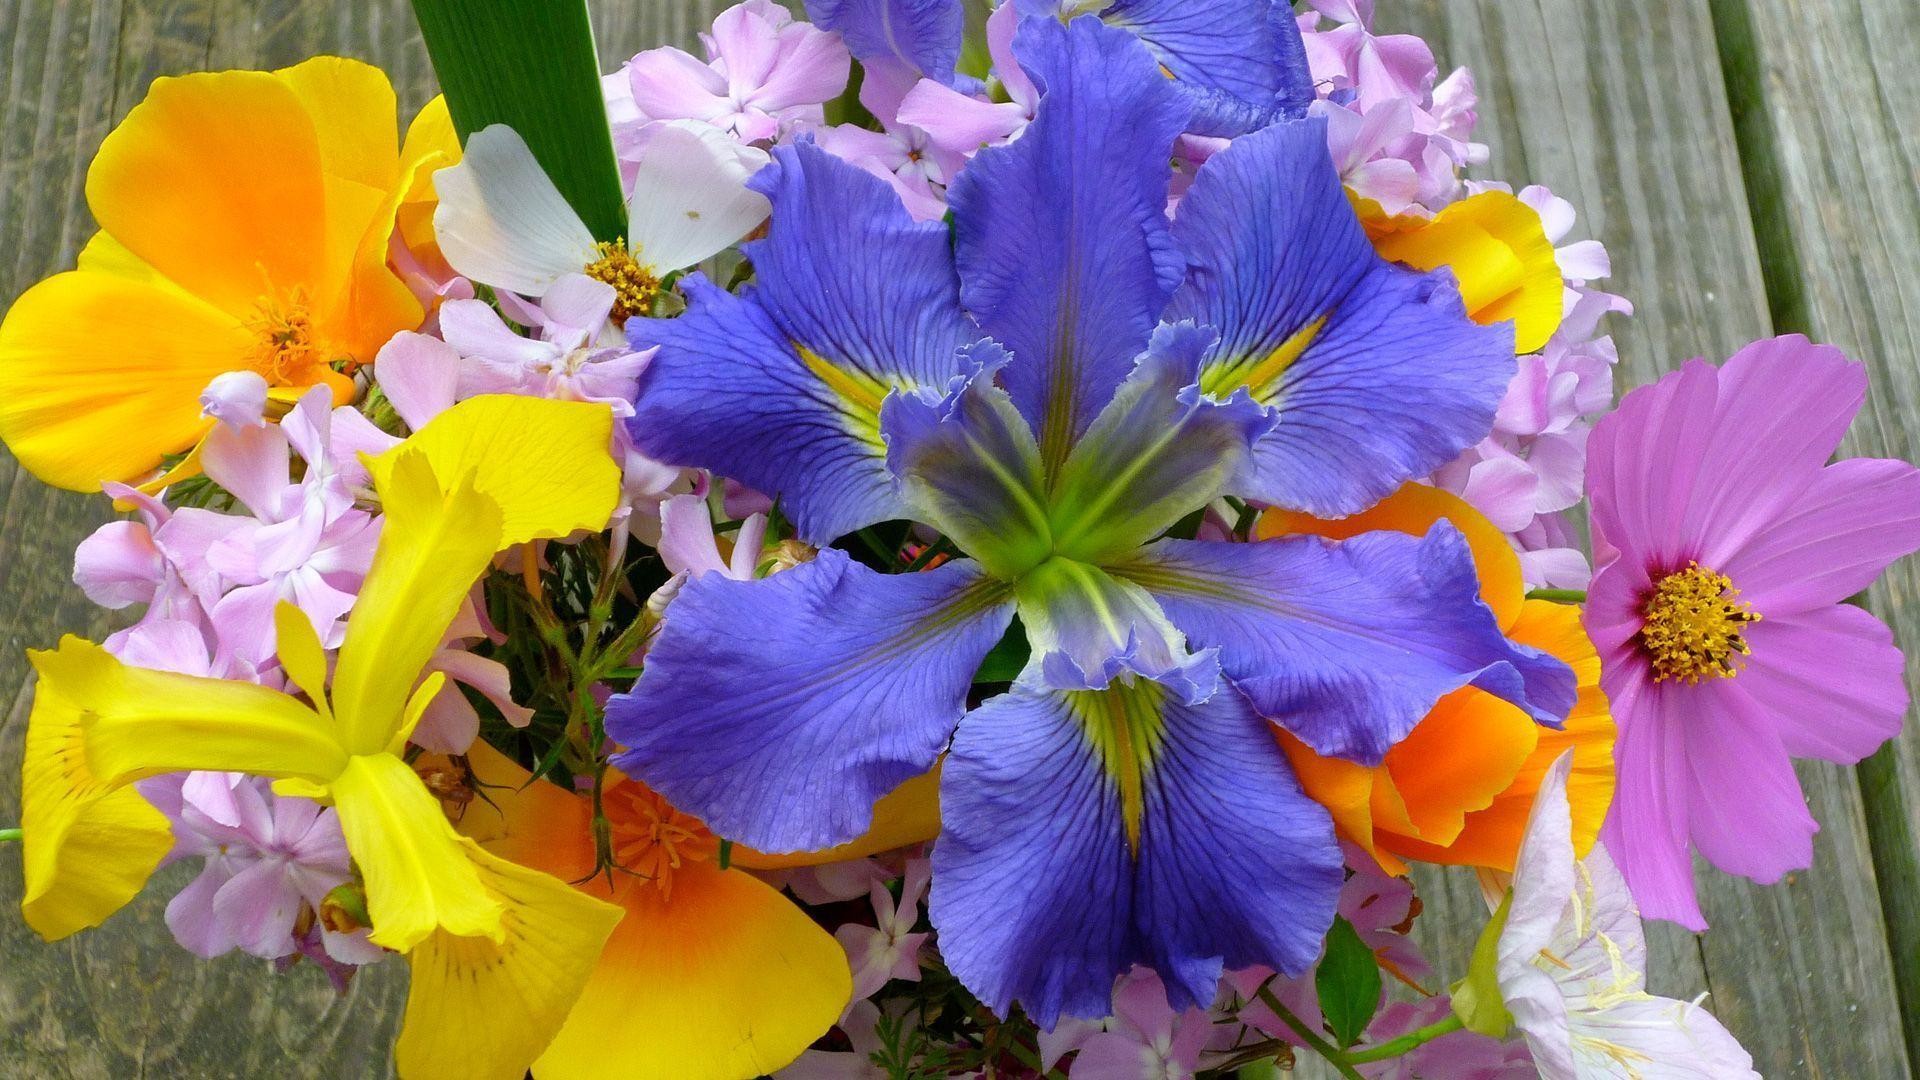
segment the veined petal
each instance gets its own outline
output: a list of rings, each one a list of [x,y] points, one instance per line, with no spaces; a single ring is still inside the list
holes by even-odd
[[[47,483],[74,490],[96,491],[102,481],[137,482],[163,463],[163,457],[193,448],[215,422],[203,415],[197,396],[218,374],[248,369],[253,337],[242,323],[210,304],[155,276],[143,279],[88,270],[58,274],[28,289],[10,308],[0,326],[0,437],[28,471]],[[101,326],[137,325],[141,332],[130,339],[101,333]]]
[[[1422,540],[1395,533],[1370,533],[1336,545],[1311,536],[1243,544],[1169,540],[1154,545],[1116,572],[1144,586],[1197,647],[1219,646],[1222,668],[1261,712],[1323,754],[1374,764],[1405,736],[1443,694],[1471,684],[1522,707],[1537,721],[1556,727],[1575,701],[1575,676],[1561,661],[1505,639],[1482,601],[1466,545],[1452,525],[1440,524]]]
[[[892,61],[940,83],[951,83],[961,50],[965,14],[961,0],[806,0],[807,17],[817,26],[840,33],[850,51],[862,62]]]
[[[915,519],[935,525],[998,578],[1012,579],[1046,559],[1051,549],[1045,479],[1032,429],[993,379],[1008,359],[1003,349],[986,341],[972,351],[987,361],[939,401],[914,393],[892,395],[883,407],[880,426],[887,445],[887,465]]]
[[[379,488],[386,517],[373,561],[349,620],[333,678],[332,699],[344,743],[356,754],[381,754],[402,728],[407,701],[475,582],[500,547],[501,513],[497,503],[474,489],[474,473],[464,474],[444,489],[426,452],[420,447],[403,444],[397,457],[378,459],[389,463]]]
[[[1104,22],[1133,31],[1145,42],[1172,81],[1187,96],[1194,111],[1192,130],[1203,135],[1236,136],[1263,126],[1280,115],[1298,115],[1313,98],[1312,80],[1292,11],[1267,0],[1117,0],[1099,13]]]
[[[1004,1014],[1015,1001],[1045,1030],[1063,1016],[1098,1017],[1110,1011],[1113,979],[1138,962],[1161,972],[1175,1008],[1211,1001],[1223,966],[1264,965],[1296,974],[1311,963],[1333,914],[1341,877],[1340,858],[1326,811],[1304,798],[1262,721],[1231,688],[1183,696],[1146,679],[1103,691],[1057,692],[1026,684],[987,703],[964,720],[948,761],[943,794],[944,833],[936,845],[930,910],[948,966],[983,1001]]]
[[[1169,237],[1165,213],[1172,141],[1185,129],[1188,112],[1143,45],[1128,33],[1085,18],[1064,26],[1054,19],[1025,19],[1016,34],[1016,52],[1044,91],[1035,120],[1014,143],[981,151],[949,188],[964,303],[988,333],[1014,353],[1004,381],[1015,403],[1038,434],[1044,462],[1054,469],[1118,387],[1143,349],[1185,264]]]
[[[620,909],[572,888],[557,879],[490,855],[469,840],[455,837],[456,849],[498,913],[499,938],[460,936],[442,928],[423,940],[409,954],[411,981],[407,1008],[395,1054],[398,1071],[406,1076],[458,1076],[489,1080],[518,1080],[554,1038],[575,1005],[621,915]]]
[[[298,92],[285,80],[264,71],[225,71],[159,79],[105,140],[88,171],[87,202],[101,228],[170,280],[238,319],[253,317],[258,300],[275,289],[316,282],[322,275],[327,207],[319,137]]]
[[[915,222],[886,183],[806,142],[776,149],[773,163],[751,181],[775,206],[766,239],[745,245],[757,281],[738,298],[692,274],[685,284],[690,310],[678,319],[629,321],[628,332],[636,348],[661,349],[642,377],[630,430],[640,450],[666,463],[709,468],[777,497],[803,539],[818,544],[903,512],[885,468],[878,416],[883,401],[895,388],[943,388],[965,369],[958,348],[980,337],[961,313],[946,228],[939,222]]]
[[[1227,401],[1206,397],[1195,384],[1201,357],[1215,341],[1212,333],[1191,324],[1173,324],[1157,329],[1148,352],[1070,453],[1053,484],[1050,509],[1054,550],[1066,557],[1096,564],[1130,553],[1220,494],[1227,481],[1245,464],[1253,445],[1274,425],[1270,412],[1238,390]]]
[[[165,819],[127,784],[148,776],[197,768],[324,780],[344,766],[345,756],[333,738],[330,724],[292,698],[261,686],[129,667],[93,643],[69,635],[57,650],[28,653],[39,675],[22,765],[23,915],[38,932],[52,940],[99,923],[132,898],[172,844]]]
[[[815,560],[759,581],[741,582],[710,574],[689,581],[675,599],[635,690],[608,703],[608,732],[628,749],[614,763],[720,834],[772,853],[815,850],[846,842],[866,831],[876,799],[931,767],[963,711],[972,675],[1010,622],[1012,605],[1003,586],[986,580],[977,565],[962,561],[917,574],[880,575],[829,548]]]
[[[502,939],[502,904],[483,889],[481,876],[460,847],[463,842],[449,824],[437,800],[408,765],[394,754],[356,755],[328,785],[349,850],[366,883],[368,911],[374,923],[370,938],[374,943],[403,953],[439,931],[462,937],[482,936],[498,944]]]
[[[1186,657],[1185,640],[1144,588],[1090,564],[1055,555],[1021,576],[1015,587],[1019,612],[1030,642],[1037,677],[1054,689],[1100,688],[1124,670],[1139,670],[1159,677],[1180,666]]]
[[[520,135],[507,125],[495,124],[470,135],[461,162],[432,174],[439,201],[432,222],[441,253],[455,270],[478,281],[528,296],[541,296],[561,274],[578,273],[600,256],[593,235],[549,179]]]
[[[389,483],[395,460],[413,452],[425,456],[443,489],[449,489],[469,474],[475,490],[498,505],[501,517],[499,549],[537,539],[565,537],[579,531],[597,532],[605,527],[619,498],[620,469],[611,456],[612,415],[606,404],[492,394],[471,398],[447,409],[397,447],[369,464],[377,487]]]
[[[1173,232],[1193,262],[1187,282],[1173,298],[1167,317],[1213,326],[1222,336],[1200,385],[1217,394],[1245,385],[1256,401],[1277,407],[1280,419],[1234,490],[1263,501],[1325,517],[1361,511],[1409,478],[1427,475],[1490,432],[1495,407],[1514,371],[1512,330],[1474,325],[1447,275],[1425,276],[1388,265],[1374,253],[1342,189],[1325,144],[1324,120],[1283,121],[1239,140],[1207,162],[1182,201]]]
[[[563,1028],[532,1068],[544,1080],[646,1077],[723,1080],[776,1073],[832,1027],[847,1003],[853,986],[846,956],[834,938],[780,892],[747,873],[704,862],[682,864],[669,895],[633,876],[620,876],[610,897],[602,880],[587,884],[588,894],[609,899],[625,912]]]

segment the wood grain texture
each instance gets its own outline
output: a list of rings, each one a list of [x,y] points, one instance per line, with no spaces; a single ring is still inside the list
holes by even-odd
[[[1920,30],[1911,4],[1888,0],[1750,0],[1738,5],[1718,0],[1716,18],[1722,46],[1745,47],[1746,63],[1728,65],[1746,110],[1740,129],[1749,175],[1762,175],[1770,197],[1757,201],[1757,230],[1777,324],[1841,347],[1870,368],[1869,399],[1843,453],[1913,459],[1920,454],[1920,221],[1920,139],[1912,120],[1920,111]],[[1920,728],[1910,707],[1904,735],[1859,768],[1871,846],[1898,980],[1909,1055],[1920,1062]],[[1894,628],[1897,639],[1909,648],[1907,679],[1910,690],[1920,683],[1920,559],[1897,564],[1867,595],[1866,605]]]
[[[1378,6],[1383,21],[1427,35],[1446,64],[1473,67],[1482,96],[1480,136],[1494,151],[1484,175],[1516,183],[1544,183],[1579,207],[1581,235],[1604,239],[1615,261],[1611,287],[1636,303],[1636,317],[1616,324],[1623,388],[1648,382],[1694,355],[1723,358],[1744,342],[1773,331],[1725,84],[1712,47],[1715,27],[1705,0],[1596,3],[1577,0],[1425,0]],[[1655,990],[1679,997],[1709,989],[1709,1004],[1752,1052],[1766,1077],[1897,1077],[1909,1071],[1859,787],[1849,768],[1811,762],[1799,768],[1815,817],[1822,823],[1813,870],[1766,888],[1699,867],[1703,907],[1714,929],[1699,940],[1666,923],[1650,926]],[[1485,918],[1475,890],[1462,875],[1425,874],[1422,881],[1437,957],[1457,956]],[[1783,93],[1819,97],[1838,68],[1808,66]],[[1803,27],[1835,17],[1824,1],[1801,13],[1794,25]],[[1858,154],[1825,159],[1840,171],[1860,167]]]
[[[1473,66],[1483,95],[1482,136],[1495,153],[1483,175],[1549,185],[1581,209],[1580,235],[1605,239],[1616,260],[1613,286],[1638,304],[1638,316],[1617,326],[1626,386],[1647,381],[1691,355],[1721,356],[1779,323],[1839,343],[1874,366],[1875,386],[1853,450],[1912,458],[1920,447],[1920,275],[1920,148],[1910,122],[1920,109],[1919,37],[1908,0],[1720,0],[1718,29],[1705,0],[1380,0],[1383,26],[1428,34],[1445,64]],[[1909,1075],[1895,991],[1897,957],[1920,1030],[1920,734],[1911,729],[1896,747],[1861,769],[1865,800],[1850,770],[1814,764],[1801,770],[1822,829],[1814,872],[1766,889],[1705,872],[1703,894],[1714,932],[1701,940],[1669,926],[1652,930],[1656,991],[1682,996],[1705,991],[1769,1077],[1881,1078]],[[404,119],[433,93],[433,77],[404,0],[0,0],[0,305],[71,261],[92,227],[81,196],[86,164],[101,139],[158,75],[221,67],[274,67],[327,51],[377,62],[395,79]],[[174,947],[160,919],[164,901],[184,879],[177,868],[105,927],[52,946],[0,916],[0,1077],[383,1075],[406,978],[398,963],[365,973],[350,996],[337,1000],[313,970],[273,978],[256,960],[197,961]],[[68,581],[72,546],[107,514],[103,501],[46,490],[0,453],[0,766],[0,824],[18,820],[17,766],[30,688],[22,650],[108,625]],[[603,66],[660,43],[690,45],[725,0],[622,0],[594,5]],[[1423,872],[1423,937],[1448,978],[1485,917],[1468,874]],[[1744,18],[1759,84],[1730,101],[1712,43],[1730,5]],[[1910,645],[1920,644],[1920,569],[1905,565],[1868,599]],[[9,910],[20,889],[18,859],[0,851],[0,900]]]

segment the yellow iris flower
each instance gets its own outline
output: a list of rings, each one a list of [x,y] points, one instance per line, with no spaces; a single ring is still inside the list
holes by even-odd
[[[135,894],[169,846],[165,820],[128,785],[143,777],[188,770],[234,771],[275,778],[277,791],[331,801],[365,887],[374,943],[409,955],[412,986],[396,1055],[402,1074],[518,1078],[559,1030],[621,915],[621,909],[490,852],[455,832],[434,796],[400,754],[443,676],[420,677],[469,591],[497,552],[515,544],[604,527],[618,498],[619,470],[607,454],[612,418],[606,406],[495,395],[458,404],[371,465],[386,518],[369,576],[352,612],[328,693],[325,655],[305,615],[283,604],[277,621],[279,658],[304,700],[260,686],[129,667],[91,642],[68,636],[57,650],[30,654],[41,678],[29,723],[23,785],[25,918],[50,940],[103,921]]]
[[[1614,792],[1613,747],[1616,729],[1599,682],[1600,660],[1580,624],[1578,607],[1526,598],[1520,563],[1504,534],[1463,500],[1431,486],[1410,484],[1366,512],[1334,522],[1278,510],[1263,515],[1257,530],[1262,538],[1305,532],[1338,540],[1376,529],[1423,535],[1441,519],[1456,525],[1470,544],[1484,599],[1508,638],[1566,661],[1577,676],[1578,698],[1561,731],[1542,727],[1511,704],[1470,686],[1444,696],[1411,733],[1374,768],[1316,754],[1294,738],[1275,730],[1308,795],[1328,807],[1342,836],[1371,853],[1389,873],[1406,873],[1405,859],[1512,871],[1534,799],[1552,763],[1569,750],[1575,754],[1568,785],[1576,850],[1583,857],[1594,842]]]
[[[85,195],[100,229],[81,253],[77,269],[53,276],[22,295],[0,325],[0,435],[26,469],[50,485],[93,491],[104,481],[139,482],[171,456],[194,449],[212,425],[197,398],[216,375],[257,371],[284,405],[310,386],[327,384],[342,405],[352,396],[351,366],[368,362],[394,333],[419,326],[425,309],[387,263],[397,211],[444,140],[417,140],[411,157],[400,151],[394,91],[380,69],[354,61],[322,56],[283,70],[205,73],[156,80],[148,95],[104,141],[88,172]]]

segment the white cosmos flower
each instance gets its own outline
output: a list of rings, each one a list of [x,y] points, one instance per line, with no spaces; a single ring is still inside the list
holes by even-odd
[[[1749,1054],[1700,1003],[1656,997],[1645,992],[1645,940],[1639,915],[1623,878],[1606,852],[1597,843],[1585,860],[1575,862],[1566,786],[1572,752],[1555,761],[1535,801],[1514,872],[1511,908],[1498,940],[1496,970],[1500,995],[1525,1040],[1542,1077],[1552,1080],[1740,1080],[1758,1077]]]
[[[629,229],[624,252],[599,243],[545,173],[520,135],[505,125],[493,125],[470,136],[461,163],[434,174],[439,203],[434,220],[438,243],[450,266],[472,280],[538,300],[564,275],[587,272],[608,281],[608,266],[656,285],[666,274],[693,265],[727,248],[758,226],[771,212],[767,198],[745,187],[747,179],[770,159],[764,151],[744,145],[709,125],[689,120],[655,124],[637,167],[627,205]]]

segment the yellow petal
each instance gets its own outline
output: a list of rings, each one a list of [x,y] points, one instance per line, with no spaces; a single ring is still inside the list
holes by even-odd
[[[1408,483],[1378,504],[1358,514],[1332,521],[1278,508],[1264,512],[1256,525],[1256,536],[1261,540],[1300,532],[1342,540],[1370,531],[1387,530],[1423,537],[1437,521],[1446,520],[1459,529],[1469,546],[1481,586],[1481,593],[1503,631],[1519,617],[1525,589],[1521,565],[1510,541],[1491,521],[1458,496],[1429,485]]]
[[[23,912],[30,925],[51,940],[99,923],[135,895],[172,843],[166,820],[126,784],[145,776],[192,769],[248,771],[266,775],[327,775],[343,758],[318,717],[287,696],[259,686],[127,667],[95,644],[70,636],[55,650],[28,653],[39,675],[26,739],[22,786],[24,889]]]
[[[426,104],[408,127],[401,151],[401,160],[415,167],[409,189],[397,212],[396,221],[402,240],[429,272],[441,277],[449,277],[453,273],[439,250],[432,222],[438,199],[432,181],[433,173],[462,161],[462,148],[443,95],[438,95]]]
[[[501,909],[499,941],[437,932],[420,943],[410,954],[411,984],[402,1030],[395,1050],[398,1072],[405,1079],[460,1077],[464,1080],[518,1080],[552,1039],[576,1001],[622,911],[574,889],[552,877],[494,857],[463,837],[458,843],[492,899]],[[631,1040],[623,1024],[594,1033],[604,1051]]]
[[[850,998],[852,984],[845,953],[833,938],[779,892],[741,870],[720,870],[712,863],[686,863],[676,872],[670,898],[645,880],[617,875],[613,897],[626,911],[564,1027],[533,1068],[537,1080],[637,1079],[643,1080],[732,1080],[772,1073],[790,1063],[833,1024]]]
[[[266,72],[230,71],[156,79],[146,97],[104,141],[88,173],[87,198],[100,227],[165,276],[239,319],[250,318],[262,296],[317,280],[327,213],[320,145],[313,122],[297,93],[284,81]]]
[[[404,706],[470,590],[499,546],[500,519],[498,506],[463,479],[443,489],[426,458],[417,448],[402,446],[399,456],[379,459],[395,463],[379,483],[386,519],[371,567],[350,617],[333,679],[333,707],[346,745],[356,754],[382,753],[404,723]]]
[[[940,832],[939,786],[940,768],[937,764],[933,770],[904,782],[877,802],[873,809],[873,823],[867,833],[845,844],[824,851],[770,855],[742,847],[734,847],[730,860],[731,864],[751,869],[776,869],[820,865],[868,856],[934,839]]]
[[[278,657],[282,667],[295,687],[305,693],[317,711],[331,720],[331,713],[325,693],[327,666],[324,650],[311,621],[300,608],[284,600],[276,605],[274,616]]]
[[[321,167],[328,173],[383,191],[394,187],[399,172],[396,125],[397,101],[391,85],[382,69],[359,61],[333,56],[320,56],[272,73],[294,93],[311,120],[318,143]]]
[[[78,271],[58,274],[22,294],[0,325],[0,435],[25,468],[50,485],[92,492],[105,480],[136,482],[161,464],[164,457],[192,448],[213,422],[202,417],[197,395],[220,373],[246,369],[253,336],[238,321],[178,289],[116,274]]]
[[[1317,755],[1303,743],[1276,726],[1273,731],[1308,796],[1328,809],[1340,835],[1374,856],[1389,873],[1405,873],[1405,867],[1389,853],[1377,847],[1372,804],[1377,770],[1341,759]]]
[[[1458,280],[1468,314],[1477,322],[1488,325],[1510,320],[1515,323],[1517,353],[1526,354],[1542,348],[1563,319],[1564,287],[1554,252],[1538,213],[1510,193],[1493,190],[1451,204],[1431,219],[1399,218],[1373,238],[1380,256],[1426,271],[1449,266]]]
[[[500,547],[605,528],[618,500],[620,471],[610,454],[612,414],[608,405],[489,394],[464,401],[443,412],[400,446],[368,462],[376,483],[383,491],[394,461],[411,450],[425,455],[444,487],[471,473],[474,487],[499,505],[502,516]]]
[[[349,850],[365,881],[369,914],[373,919],[372,942],[404,953],[438,931],[464,937],[479,936],[498,941],[502,932],[502,904],[490,895],[436,800],[413,770],[401,758],[385,753],[355,756],[329,786]]]

